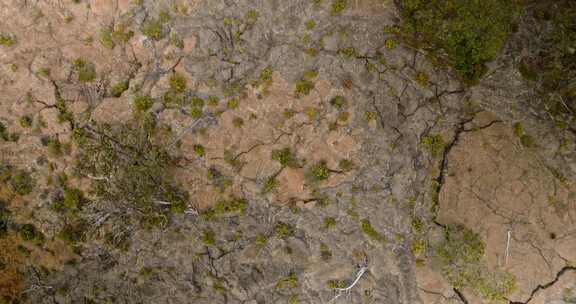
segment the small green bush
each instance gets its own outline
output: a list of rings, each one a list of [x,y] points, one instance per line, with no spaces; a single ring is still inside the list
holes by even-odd
[[[519,11],[516,1],[502,0],[401,0],[396,2],[399,6],[404,22],[404,34],[411,39],[415,38],[414,43],[431,51],[434,55],[447,61],[455,69],[465,82],[473,84],[479,80],[487,71],[486,63],[496,58],[512,30],[514,21]]]
[[[271,152],[271,156],[272,160],[274,160],[278,162],[284,167],[290,167],[294,168],[298,166],[297,160],[296,157],[290,148],[286,147],[286,148],[274,150]]]
[[[110,93],[113,97],[119,98],[124,92],[128,90],[129,86],[129,81],[121,81],[112,86]]]
[[[296,84],[295,93],[297,97],[304,95],[309,95],[311,91],[315,88],[315,84],[311,81],[306,79],[300,79]]]
[[[20,117],[19,122],[21,127],[25,128],[29,128],[31,127],[33,122],[32,118],[28,115],[27,115]]]
[[[77,74],[78,81],[83,82],[90,82],[96,79],[97,74],[96,73],[96,69],[94,64],[89,62],[88,62],[82,58],[78,58],[73,61],[72,65],[73,69]]]
[[[275,233],[277,237],[284,239],[290,237],[294,234],[294,228],[289,224],[283,222],[279,222],[276,226],[275,229]]]
[[[335,96],[330,100],[330,104],[335,107],[339,109],[341,109],[347,105],[347,100],[342,96]]]
[[[280,185],[274,176],[270,176],[272,177],[268,177],[264,182],[264,184],[262,187],[262,193],[265,194],[269,193],[273,191]]]
[[[4,33],[0,33],[0,45],[5,46],[13,46],[16,42],[16,38],[12,35],[11,35]]]
[[[25,241],[31,241],[40,244],[44,241],[45,238],[42,232],[38,231],[36,227],[34,225],[30,224],[23,224],[19,229],[19,233],[21,238]]]
[[[309,168],[306,173],[306,177],[309,182],[318,182],[326,180],[330,177],[330,170],[327,166],[327,163],[324,161],[320,161]]]
[[[298,279],[297,275],[293,272],[291,272],[288,276],[281,279],[277,282],[276,287],[281,289],[292,288],[297,288],[298,286]]]
[[[185,77],[182,75],[178,73],[173,73],[170,78],[169,81],[170,89],[177,93],[183,93],[186,89],[187,85],[187,81]]]
[[[348,4],[348,0],[333,0],[331,7],[331,14],[333,15],[337,15],[344,11],[347,8]]]
[[[423,137],[421,143],[430,153],[433,157],[437,157],[441,155],[441,153],[443,153],[445,146],[444,141],[441,135],[429,135]]]
[[[164,38],[165,38],[164,26],[163,22],[159,19],[150,19],[145,22],[144,23],[142,27],[142,33],[149,38],[158,41]]]
[[[29,194],[33,191],[35,185],[35,181],[29,172],[20,170],[10,177],[10,183],[13,190],[18,194],[23,196]]]
[[[380,242],[384,240],[383,236],[381,236],[381,234],[375,230],[368,219],[362,219],[361,222],[361,228],[364,233],[365,234],[371,239],[375,241]]]
[[[155,100],[151,97],[147,95],[137,95],[133,100],[133,104],[135,112],[139,113],[148,111],[153,105]]]

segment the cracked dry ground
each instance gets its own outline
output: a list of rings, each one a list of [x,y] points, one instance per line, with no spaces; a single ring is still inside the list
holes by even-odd
[[[449,73],[432,65],[420,52],[385,42],[394,39],[381,29],[398,22],[398,13],[391,1],[357,0],[336,16],[327,1],[233,1],[215,0],[131,1],[127,0],[49,1],[1,0],[1,29],[18,37],[14,45],[0,47],[2,97],[0,103],[0,120],[6,127],[6,138],[0,142],[0,162],[30,173],[35,185],[29,193],[18,194],[2,183],[0,199],[11,215],[7,235],[0,239],[0,289],[5,303],[491,303],[471,288],[452,286],[435,252],[446,226],[461,223],[478,234],[486,245],[481,263],[491,273],[507,272],[515,278],[515,288],[497,303],[576,303],[576,227],[571,152],[556,150],[560,142],[528,114],[507,105],[515,103],[524,84],[510,66],[500,69],[475,88],[464,90]],[[116,126],[137,119],[138,96],[151,96],[144,110],[157,124],[154,139],[178,160],[171,173],[189,195],[183,209],[151,228],[136,224],[115,201],[100,200],[90,186],[102,178],[77,171],[77,157],[82,151],[73,134],[105,125]],[[86,203],[67,217],[53,207],[63,190],[74,187],[83,191]],[[61,234],[78,217],[88,223],[74,243]],[[517,135],[520,118],[538,144],[526,148]],[[41,242],[21,236],[24,223],[33,224],[43,237]],[[422,143],[431,138],[444,138],[441,151]],[[503,95],[502,82],[513,87]],[[355,283],[348,292],[337,291]],[[237,205],[221,204],[232,199]],[[158,29],[149,28],[151,19]]]

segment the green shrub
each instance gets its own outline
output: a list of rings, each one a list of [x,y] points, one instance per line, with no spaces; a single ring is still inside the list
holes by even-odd
[[[534,99],[534,106],[545,111],[561,126],[573,126],[576,119],[576,86],[574,82],[576,75],[576,53],[574,49],[574,41],[576,41],[576,30],[573,25],[576,17],[576,7],[572,0],[557,0],[551,5],[545,1],[538,1],[528,7],[528,15],[522,27],[529,37],[526,37],[525,48],[521,51],[523,56],[518,67],[521,74],[529,83],[528,85],[533,88],[536,95]],[[519,40],[525,38],[520,36]]]
[[[175,162],[168,152],[159,144],[154,142],[154,129],[142,127],[141,122],[130,122],[126,124],[110,126],[96,126],[94,131],[90,131],[85,143],[80,148],[76,161],[78,175],[103,177],[92,181],[92,191],[97,201],[103,200],[116,202],[118,207],[133,209],[137,207],[140,218],[144,220],[148,215],[150,219],[158,218],[163,221],[165,214],[157,214],[166,211],[164,205],[156,203],[160,201],[167,202],[180,208],[188,201],[188,193],[180,189],[174,180],[173,174],[175,167]]]
[[[476,83],[487,71],[486,63],[496,58],[507,39],[513,28],[513,23],[519,11],[515,1],[503,0],[399,0],[398,2],[404,21],[404,29],[406,37],[416,37],[414,43],[429,50],[437,57],[446,60],[467,83]]]
[[[14,191],[18,194],[23,196],[31,193],[35,185],[35,182],[29,172],[20,170],[10,177],[10,183]]]

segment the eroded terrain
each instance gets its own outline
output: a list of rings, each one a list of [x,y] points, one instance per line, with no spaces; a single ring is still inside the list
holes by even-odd
[[[558,118],[570,115],[571,99],[551,122],[544,110],[524,105],[535,93],[518,68],[523,30],[517,30],[475,85],[464,84],[461,76],[435,60],[428,49],[411,46],[398,26],[403,22],[402,1],[360,0],[227,1],[165,0],[18,1],[4,0],[0,2],[0,79],[3,94],[0,102],[0,303],[556,303],[576,303],[576,207],[574,199],[574,127]]]

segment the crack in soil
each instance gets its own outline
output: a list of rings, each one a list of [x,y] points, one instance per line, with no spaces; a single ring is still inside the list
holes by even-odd
[[[510,304],[526,304],[530,302],[539,291],[544,290],[548,288],[553,286],[554,284],[558,282],[563,275],[571,271],[576,272],[576,267],[574,266],[565,266],[556,274],[555,279],[545,284],[540,284],[534,289],[532,291],[529,298],[525,301],[524,302],[514,301],[508,300]]]
[[[456,294],[458,298],[461,302],[465,304],[469,304],[468,300],[466,298],[462,292],[458,289],[457,288],[453,288],[453,290]]]

